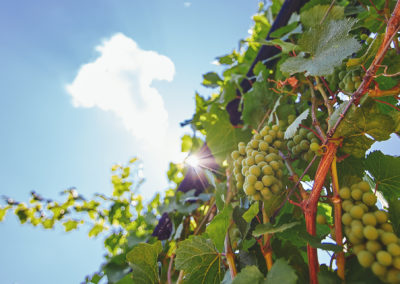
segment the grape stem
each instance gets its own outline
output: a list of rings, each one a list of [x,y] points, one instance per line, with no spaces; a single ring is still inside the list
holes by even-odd
[[[328,117],[332,117],[331,116],[333,112],[333,109],[328,97],[323,87],[323,85],[320,81],[319,77],[317,76],[315,76],[316,83],[316,87],[322,96],[324,100],[324,103],[328,111]]]
[[[311,110],[312,120],[312,124],[315,128],[317,131],[319,135],[318,136],[323,138],[324,141],[326,136],[324,133],[322,129],[316,116],[317,102],[314,90],[314,86],[311,81],[307,78],[307,82],[309,86],[311,94],[311,104],[312,102]]]
[[[268,271],[270,271],[272,267],[273,263],[272,256],[272,250],[270,246],[270,235],[267,233],[266,232],[263,236],[263,255],[265,259]],[[265,209],[265,206],[263,202],[262,209],[263,219],[263,223],[266,224],[270,222],[270,220]]]

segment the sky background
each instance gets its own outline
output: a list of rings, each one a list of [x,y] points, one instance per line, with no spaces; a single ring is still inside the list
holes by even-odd
[[[194,93],[209,94],[209,90],[201,87],[202,75],[211,70],[222,70],[212,63],[215,57],[229,53],[238,46],[239,40],[248,36],[248,30],[252,25],[251,17],[257,10],[257,0],[204,0],[200,1],[156,0],[152,1],[126,0],[115,1],[103,0],[38,1],[4,0],[0,2],[0,91],[1,101],[0,124],[0,194],[10,196],[18,200],[28,200],[30,191],[34,190],[49,198],[60,199],[59,192],[74,185],[81,194],[90,197],[96,192],[111,195],[110,168],[114,163],[125,163],[135,155],[143,160],[146,182],[140,190],[146,199],[167,188],[166,172],[169,161],[181,162],[184,156],[180,152],[180,137],[191,130],[187,127],[182,129],[178,123],[191,117],[194,111]],[[64,233],[61,227],[50,231],[21,225],[11,213],[5,219],[0,225],[0,282],[5,284],[18,283],[80,283],[87,274],[97,271],[103,259],[102,238],[89,239],[85,227],[71,233]],[[389,154],[398,154],[398,141],[376,145]]]

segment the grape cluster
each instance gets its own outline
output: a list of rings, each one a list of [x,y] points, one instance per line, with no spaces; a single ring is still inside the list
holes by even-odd
[[[327,76],[326,79],[328,80],[330,89],[332,90],[336,90],[338,88],[345,91],[349,92],[353,92],[360,86],[363,76],[363,72],[364,72],[361,68],[352,70],[350,71],[346,69],[346,66],[347,65],[343,64],[338,68],[334,70],[336,71],[332,74]]]
[[[288,140],[287,145],[288,149],[291,153],[293,157],[301,156],[303,160],[311,161],[315,154],[320,148],[318,138],[314,134],[314,133],[304,128],[300,128],[292,139]]]
[[[359,263],[364,267],[371,268],[372,272],[380,278],[384,283],[400,283],[400,239],[394,234],[392,225],[388,221],[388,217],[387,212],[380,210],[375,206],[377,199],[367,182],[363,181],[359,183],[352,185],[351,188],[345,187],[340,190],[340,196],[343,200],[342,207],[345,212],[342,216],[342,222],[344,225],[345,234],[348,240],[353,246],[353,251],[357,256]]]
[[[268,201],[274,194],[278,194],[283,188],[282,181],[284,164],[278,150],[284,145],[283,138],[284,134],[280,129],[278,125],[271,126],[266,126],[258,133],[254,134],[251,140],[246,145],[243,141],[238,144],[238,150],[233,151],[231,156],[234,160],[234,174],[238,188],[243,188],[246,194],[256,200]]]

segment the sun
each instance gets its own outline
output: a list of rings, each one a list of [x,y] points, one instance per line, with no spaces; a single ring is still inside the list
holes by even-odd
[[[199,166],[199,158],[195,155],[191,155],[189,156],[185,159],[185,163],[194,168]]]

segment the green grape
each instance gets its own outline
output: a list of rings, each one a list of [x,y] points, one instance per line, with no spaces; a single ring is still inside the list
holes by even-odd
[[[258,149],[259,144],[259,140],[251,140],[250,143],[252,144],[250,144],[252,148],[256,149],[257,147]]]
[[[363,237],[363,227],[359,225],[360,226],[351,226],[351,234],[352,234],[356,237],[360,239],[364,238]]]
[[[267,133],[269,133],[269,137],[270,135],[274,140],[276,138],[277,132],[273,130],[271,130]]]
[[[387,222],[388,218],[387,213],[385,211],[379,210],[377,211],[375,211],[374,214],[376,217],[379,224],[383,224]]]
[[[307,139],[311,141],[312,139],[316,138],[313,132],[309,132],[307,135]]]
[[[277,155],[274,153],[270,153],[272,154],[268,154],[265,158],[265,161],[269,163],[273,161],[278,159]]]
[[[372,43],[373,39],[374,38],[368,37],[366,40],[367,44],[370,45]]]
[[[269,147],[268,143],[264,141],[262,141],[258,144],[260,145],[258,146],[261,151],[267,151]]]
[[[265,187],[261,190],[261,194],[264,199],[265,200],[269,200],[272,196],[273,195],[271,191],[266,187]]]
[[[376,228],[370,225],[364,227],[363,232],[364,236],[369,240],[374,240],[378,239],[378,232]]]
[[[387,270],[385,266],[382,265],[378,262],[374,262],[371,267],[371,269],[375,275],[379,276],[383,276],[385,275]]]
[[[254,185],[254,188],[259,191],[263,189],[264,187],[263,183],[260,181],[256,181]]]
[[[366,192],[370,191],[370,187],[368,183],[369,182],[364,181],[360,181],[362,182],[358,183],[358,187],[364,192]]]
[[[368,225],[375,226],[377,222],[375,215],[372,213],[367,213],[363,215],[362,220],[365,225]]]
[[[344,187],[340,189],[339,194],[342,199],[350,199],[351,195],[351,192],[349,188],[348,187]]]
[[[350,215],[354,218],[359,219],[361,219],[364,213],[364,211],[362,207],[358,205],[354,205],[351,209],[350,211]]]
[[[280,168],[280,164],[276,161],[271,161],[269,164],[273,169],[275,171],[279,170]]]
[[[320,149],[320,145],[317,143],[314,142],[310,144],[310,149],[315,152],[319,150]]]
[[[377,251],[376,257],[379,263],[384,266],[389,266],[391,265],[393,260],[391,254],[387,252],[382,250],[378,252]]]
[[[352,91],[354,90],[354,84],[351,80],[349,83],[348,81],[345,85],[345,90]]]
[[[363,244],[357,244],[359,245],[354,245],[353,248],[353,253],[357,255],[358,253],[364,250],[365,250],[365,245]]]
[[[377,200],[376,196],[371,192],[365,192],[362,197],[362,199],[363,203],[364,203],[369,206],[372,206],[376,204]]]
[[[393,227],[392,225],[388,223],[383,223],[385,224],[381,224],[381,226],[380,226],[382,230],[384,230],[386,232],[393,232]]]
[[[245,155],[246,153],[246,151],[245,146],[239,146],[238,150],[241,155]]]
[[[257,180],[257,176],[253,175],[254,174],[250,174],[248,175],[247,176],[247,181],[250,185],[254,185]]]
[[[302,140],[299,145],[301,146],[299,147],[303,150],[307,150],[309,149],[310,145],[309,141],[305,140]]]
[[[298,130],[300,136],[305,137],[307,136],[308,132],[308,130],[304,128],[300,128],[299,131]]]
[[[347,71],[343,71],[339,72],[338,76],[339,80],[343,80],[347,73],[345,72]]]
[[[351,191],[351,195],[354,200],[361,200],[362,198],[363,193],[360,189],[356,189]]]
[[[267,185],[267,187],[272,185],[275,181],[275,178],[272,176],[268,175],[264,175],[262,178],[262,182],[266,187]]]
[[[393,260],[393,265],[395,268],[400,270],[400,257],[394,257]]]
[[[262,197],[260,193],[256,192],[256,193],[252,195],[253,200],[258,201],[259,199],[260,201]]]
[[[351,200],[344,200],[342,204],[342,207],[344,211],[349,212],[350,212],[351,209],[354,205]]]
[[[262,161],[256,165],[262,169],[264,166],[268,165],[265,161]]]
[[[368,35],[366,34],[361,34],[360,37],[360,39],[365,41],[368,37]]]
[[[284,132],[280,130],[277,132],[277,139],[281,139],[281,141],[284,137]]]
[[[374,260],[374,256],[369,252],[365,250],[362,251],[361,251],[357,254],[357,258],[361,266],[368,268],[369,267],[373,264]]]
[[[246,176],[248,171],[249,171],[249,167],[248,166],[244,166],[243,168],[242,166],[242,172],[241,170],[242,175]]]
[[[268,165],[264,165],[266,166],[262,167],[262,171],[264,175],[273,175],[274,173],[272,166]]]
[[[258,164],[262,162],[264,162],[264,155],[260,154],[258,154],[254,157],[256,158],[254,159],[256,164]]]
[[[299,144],[301,142],[302,138],[303,137],[299,135],[295,135],[293,138],[293,140],[295,144]]]
[[[280,179],[282,179],[283,175],[283,171],[280,169],[276,171],[275,175]]]
[[[290,139],[287,143],[287,147],[290,149],[292,149],[295,145],[295,143],[291,140]]]
[[[249,169],[250,174],[252,174],[256,176],[256,177],[260,176],[261,172],[260,168],[258,166],[254,165],[252,165]]]
[[[293,122],[296,118],[296,116],[294,115],[289,115],[288,117],[288,121],[289,125],[293,123]]]
[[[269,135],[268,134],[269,129],[264,128],[260,131],[260,135],[263,136]]]
[[[380,237],[381,240],[383,244],[388,245],[392,243],[396,243],[398,240],[397,236],[393,233],[391,232],[384,232]]]
[[[270,135],[266,135],[268,136],[264,136],[264,141],[269,144],[271,144],[274,138]]]
[[[353,220],[351,215],[348,213],[344,213],[342,216],[342,223],[345,225],[350,225],[352,221]]]
[[[323,225],[321,224],[326,224],[327,222],[326,217],[323,215],[318,214],[316,218],[316,221],[317,223]]]
[[[275,194],[278,194],[280,192],[280,188],[279,185],[275,184],[274,183],[271,187],[271,191]]]
[[[235,150],[236,151],[233,151],[231,155],[232,159],[236,160],[237,159],[238,159],[240,155],[239,151]]]
[[[254,186],[252,185],[248,185],[244,187],[244,190],[247,195],[254,195],[256,192],[256,190]]]
[[[375,254],[382,249],[382,244],[381,246],[380,242],[376,241],[370,241],[372,240],[368,241],[367,240],[366,246],[367,250],[374,254]]]
[[[398,244],[394,243],[390,243],[387,247],[387,251],[394,257],[396,256],[400,256],[400,246]]]
[[[280,149],[281,148],[283,144],[282,141],[278,140],[276,140],[273,142],[273,146],[278,149]]]
[[[261,140],[262,138],[262,136],[261,135],[256,133],[255,135],[254,133],[253,140]]]
[[[390,269],[386,274],[386,279],[388,283],[400,283],[399,279],[400,275],[399,276],[400,272],[400,271],[395,269]]]

